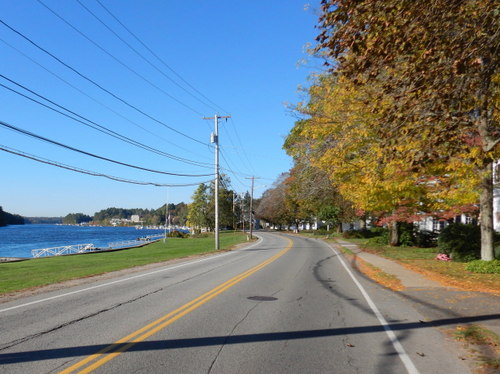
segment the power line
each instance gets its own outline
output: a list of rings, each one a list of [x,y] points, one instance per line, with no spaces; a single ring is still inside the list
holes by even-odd
[[[153,63],[123,38],[116,32],[90,9],[86,6],[79,0],[75,1],[82,7],[98,21],[110,32],[121,41],[138,56],[142,59],[148,64],[172,83],[181,89],[193,98],[202,104],[215,109],[215,107],[202,100],[184,87],[174,80],[160,69]]]
[[[229,171],[235,175],[247,176],[251,176],[251,174],[245,173],[238,171],[233,170],[231,167],[229,162],[224,155],[221,148],[221,156],[226,163],[227,167],[225,168],[221,168],[221,169]]]
[[[131,67],[119,59],[100,45],[78,29],[63,17],[56,12],[40,0],[36,0],[54,15],[87,40],[119,64],[124,67],[128,70],[171,99],[193,112],[199,115],[203,114],[187,104],[178,99],[164,90],[160,87],[155,84]]]
[[[148,114],[120,97],[86,76],[57,57],[53,54],[36,43],[29,38],[0,19],[0,23],[27,41],[41,51],[48,55],[67,68],[72,71],[79,76],[100,89],[110,95],[124,104],[140,113],[148,118],[161,125],[180,135],[200,144],[209,146],[209,144],[201,141],[181,132],[159,120]]]
[[[114,19],[137,41],[147,50],[159,61],[169,70],[183,82],[194,91],[217,108],[228,114],[228,111],[221,107],[211,100],[206,96],[187,81],[171,67],[150,48],[139,38],[122,22],[106,7],[102,4],[100,0],[96,0],[97,3]]]
[[[240,184],[245,185],[238,177],[236,173],[230,168],[229,167],[227,168],[220,168],[227,171],[233,175],[234,177]],[[221,153],[221,155],[222,159],[226,162],[227,165],[227,161],[226,158],[225,158],[223,153]]]
[[[51,160],[43,158],[12,148],[0,144],[0,150],[9,153],[32,160],[64,169],[88,175],[102,177],[110,179],[115,181],[132,184],[141,185],[151,185],[159,187],[187,187],[199,185],[199,183],[181,184],[163,184],[152,182],[148,182],[132,180],[114,176],[97,172],[87,170],[68,165]],[[201,182],[203,183],[209,183],[208,182]]]
[[[253,167],[252,163],[251,163],[247,153],[244,148],[240,138],[237,131],[236,130],[236,126],[234,122],[233,118],[231,118],[230,121],[237,140],[240,146],[240,148],[242,151],[243,155],[247,162],[247,164],[249,167],[254,173],[255,175],[255,170]],[[238,154],[239,155],[240,155],[239,151]]]
[[[183,174],[156,170],[142,167],[122,162],[81,150],[47,138],[28,131],[12,125],[0,120],[0,125],[11,130],[42,141],[59,146],[66,149],[83,154],[88,156],[106,161],[124,166],[154,173],[169,175],[173,176],[188,177],[200,177],[213,176],[213,174]]]
[[[121,114],[116,111],[93,97],[89,95],[79,88],[69,82],[60,76],[49,69],[45,67],[23,52],[6,41],[0,37],[0,41],[2,42],[26,58],[30,61],[44,70],[64,83],[89,99],[105,108],[122,119],[130,123],[157,138],[162,140],[168,144],[184,151],[197,155],[196,153],[192,151],[180,146],[176,143],[169,141],[163,137],[151,131],[140,125],[136,122]]]
[[[83,121],[37,100],[28,96],[5,85],[0,83],[0,86],[25,98],[47,108],[71,119],[86,126],[123,141],[141,148],[166,157],[178,161],[201,167],[212,167],[212,164],[190,160],[167,153],[134,140],[118,133],[89,119],[78,114],[64,107],[18,83],[0,74],[1,77],[52,104],[84,120]]]

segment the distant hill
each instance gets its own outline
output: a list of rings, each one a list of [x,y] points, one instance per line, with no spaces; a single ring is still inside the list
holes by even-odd
[[[63,221],[63,217],[24,217],[24,220],[26,224],[61,224]]]
[[[0,227],[8,225],[17,225],[24,224],[25,222],[23,217],[19,215],[15,214],[13,214],[3,211],[2,207],[0,207]]]

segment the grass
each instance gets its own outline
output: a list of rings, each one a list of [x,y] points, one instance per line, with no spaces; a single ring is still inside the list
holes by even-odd
[[[482,369],[500,370],[500,337],[493,332],[478,325],[472,324],[471,325],[457,326],[454,333],[454,338],[467,344],[470,352],[473,354],[477,354],[477,358]]]
[[[211,236],[203,238],[188,238],[184,239],[168,238],[165,244],[161,241],[150,244],[143,247],[114,252],[108,252],[80,255],[49,257],[20,262],[6,263],[0,263],[0,295],[30,288],[42,286],[78,278],[86,277],[148,264],[161,262],[173,259],[214,252],[214,238]],[[246,241],[246,234],[238,232],[221,232],[220,239],[220,248],[224,250],[242,242]]]
[[[379,268],[359,258],[356,260],[356,264],[360,271],[378,283],[386,287],[396,291],[403,290],[404,288],[400,280],[396,276],[389,274],[385,272]]]
[[[415,271],[422,273],[432,279],[445,284],[466,290],[500,293],[500,276],[497,274],[487,274],[473,273],[466,270],[466,263],[450,261],[448,262],[435,260],[438,249],[434,248],[400,247],[393,247],[386,245],[378,245],[373,243],[369,243],[367,239],[342,239],[357,244],[366,251],[394,260]]]
[[[371,279],[384,286],[393,290],[398,291],[404,289],[404,288],[401,282],[395,275],[389,274],[385,272],[379,268],[371,264],[356,256],[354,252],[349,249],[345,247],[338,248],[345,254],[346,254],[355,267],[360,271]]]

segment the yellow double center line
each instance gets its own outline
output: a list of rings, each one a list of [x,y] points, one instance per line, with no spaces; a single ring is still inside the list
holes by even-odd
[[[267,260],[252,268],[234,277],[211,290],[149,324],[123,338],[110,345],[98,352],[62,371],[58,374],[67,374],[72,373],[90,363],[92,363],[77,373],[89,373],[126,351],[134,345],[148,338],[171,324],[186,315],[253,274],[257,272],[283,255],[292,248],[293,242],[288,238],[289,243],[285,248]]]

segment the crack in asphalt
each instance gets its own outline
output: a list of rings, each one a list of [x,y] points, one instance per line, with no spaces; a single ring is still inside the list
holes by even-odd
[[[102,309],[90,314],[81,317],[64,323],[56,326],[50,329],[26,336],[8,343],[0,347],[0,352],[18,345],[30,340],[46,335],[63,328],[85,320],[96,316],[116,309],[120,307],[134,302],[162,291],[165,289],[161,288],[150,292],[146,294],[141,295],[134,298],[111,306],[107,308]]]
[[[106,312],[114,310],[124,305],[129,304],[167,289],[194,279],[207,274],[224,265],[217,265],[210,269],[170,284],[158,289],[131,299],[111,306],[79,318],[56,326],[50,329],[26,336],[10,342],[5,343],[4,345],[0,346],[0,352],[25,342],[45,335],[82,321],[96,316]]]
[[[221,345],[210,366],[208,369],[207,374],[210,374],[214,365],[223,349],[226,343],[228,338],[233,334],[236,329],[249,315],[260,303],[259,303],[251,307],[242,319],[235,324],[230,332],[225,336],[224,341]]]
[[[222,351],[225,346],[228,339],[234,332],[238,326],[246,320],[251,312],[264,302],[265,301],[260,301],[247,311],[247,312],[240,321],[239,321],[235,324],[230,332],[225,337],[223,342],[220,347],[211,364],[209,368],[208,369],[207,374],[210,374],[212,370],[215,363],[220,355]],[[281,289],[280,289],[270,295],[274,296],[283,290]]]

